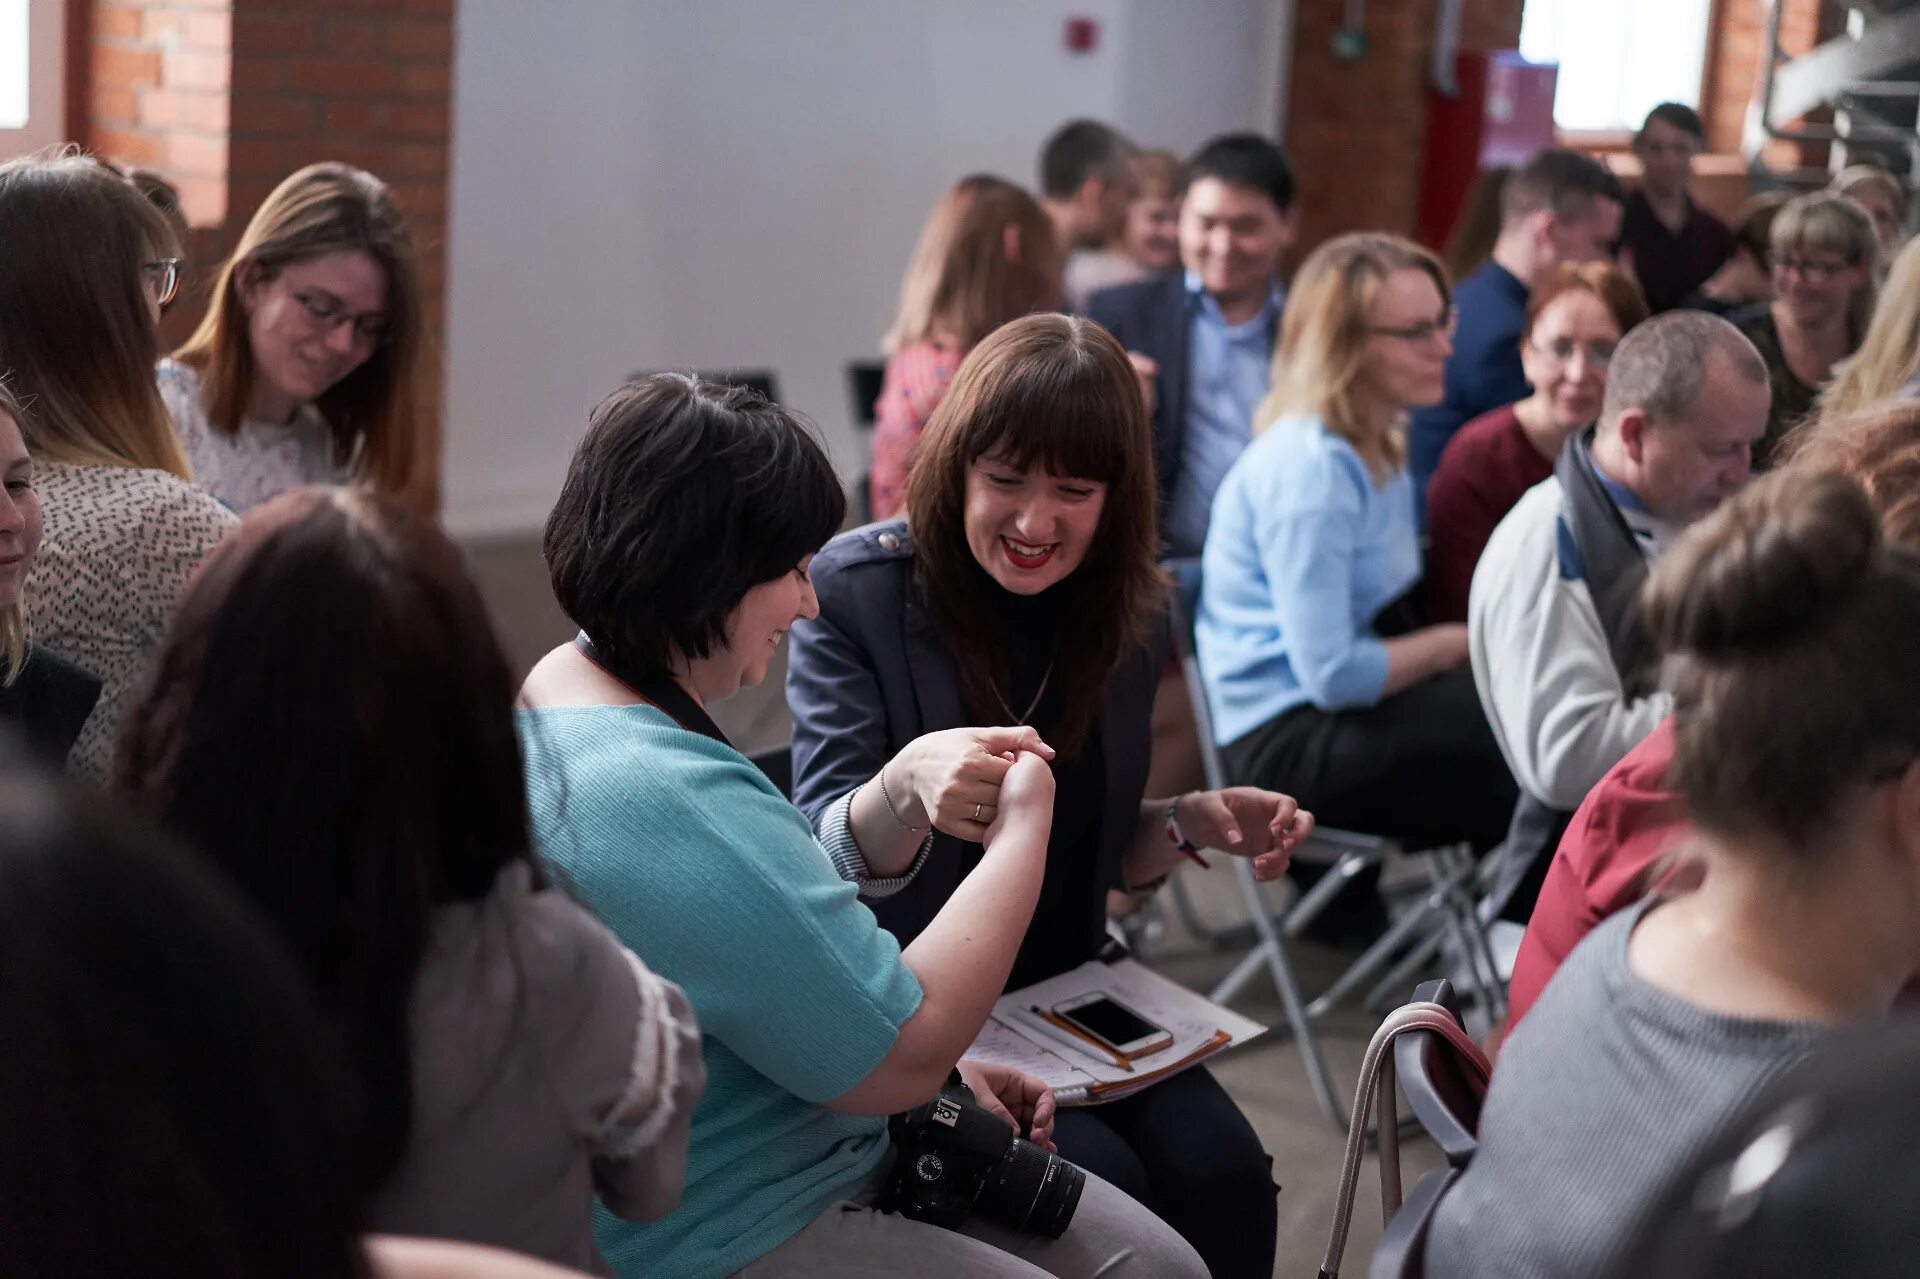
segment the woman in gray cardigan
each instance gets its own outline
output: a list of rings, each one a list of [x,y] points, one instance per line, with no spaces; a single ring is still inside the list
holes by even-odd
[[[842,803],[871,878],[917,874],[906,887],[868,905],[904,945],[917,936],[981,857],[980,836],[994,819],[1004,752],[1025,748],[1051,752],[1057,789],[1041,897],[1008,979],[1009,990],[1069,970],[1100,951],[1107,890],[1151,891],[1198,845],[1253,858],[1260,879],[1277,877],[1312,822],[1288,797],[1251,788],[1149,799],[1150,713],[1164,644],[1163,580],[1155,564],[1153,450],[1137,381],[1123,351],[1103,329],[1082,319],[1040,314],[1004,325],[970,354],[929,424],[908,482],[909,519],[859,529],[828,544],[811,567],[821,612],[792,627],[787,696],[794,715],[795,801],[816,825]],[[1118,1103],[1060,1113],[1054,1136],[1063,1154],[1130,1192],[1188,1238],[1217,1278],[1272,1273],[1277,1219],[1269,1163],[1247,1121],[1205,1069],[1192,1069]]]

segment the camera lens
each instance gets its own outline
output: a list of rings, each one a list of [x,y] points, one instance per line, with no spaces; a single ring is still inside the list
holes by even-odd
[[[1012,1139],[1003,1157],[985,1174],[976,1202],[976,1209],[998,1223],[1022,1231],[1058,1239],[1069,1226],[1085,1185],[1086,1173],[1059,1156],[1019,1138]]]

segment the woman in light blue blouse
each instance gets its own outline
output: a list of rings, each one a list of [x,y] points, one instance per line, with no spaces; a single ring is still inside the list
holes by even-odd
[[[1406,411],[1439,401],[1454,319],[1445,269],[1431,254],[1399,236],[1361,232],[1332,239],[1307,258],[1293,284],[1274,361],[1273,392],[1258,414],[1257,434],[1217,493],[1203,559],[1204,583],[1196,636],[1217,740],[1233,781],[1286,790],[1324,824],[1392,837],[1418,848],[1468,839],[1481,848],[1500,842],[1512,811],[1516,789],[1474,693],[1464,625],[1408,626],[1422,562],[1402,438]]]
[[[1013,730],[992,749],[1003,775],[981,858],[921,934],[903,949],[859,900],[903,887],[919,864],[873,875],[845,797],[821,817],[820,833],[720,734],[706,708],[763,677],[788,627],[818,614],[809,563],[844,518],[844,497],[826,455],[799,419],[752,392],[663,374],[622,387],[597,408],[547,527],[544,547],[557,599],[585,634],[542,659],[522,689],[530,803],[541,850],[624,943],[689,995],[700,1021],[709,1086],[694,1115],[682,1207],[646,1225],[599,1214],[598,1241],[620,1276],[837,1275],[1150,1277],[1204,1276],[1202,1262],[1171,1229],[1110,1184],[1089,1175],[1070,1226],[1055,1240],[974,1216],[950,1231],[874,1207],[889,1154],[887,1116],[930,1100],[982,1028],[1033,913],[1045,867],[1055,793],[1047,748],[1031,730]],[[957,1067],[979,1101],[1033,1143],[1049,1143],[1055,1102],[1043,1083],[1019,1072],[963,1061]]]

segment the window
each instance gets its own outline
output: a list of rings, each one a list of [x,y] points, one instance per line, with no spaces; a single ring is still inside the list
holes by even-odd
[[[28,21],[27,0],[0,0],[0,129],[18,130],[26,124],[28,117]]]
[[[0,0],[0,160],[59,141],[64,133],[63,74],[65,53],[64,0]]]
[[[1636,130],[1652,107],[1665,100],[1698,106],[1712,0],[1610,0],[1602,5],[1586,0],[1525,0],[1519,51],[1529,61],[1559,63],[1554,112],[1558,128],[1576,131]]]

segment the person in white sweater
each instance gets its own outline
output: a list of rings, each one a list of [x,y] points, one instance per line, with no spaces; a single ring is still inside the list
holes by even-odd
[[[1475,684],[1504,756],[1527,797],[1549,810],[1572,811],[1602,775],[1671,712],[1671,699],[1655,687],[1655,662],[1635,603],[1648,566],[1677,531],[1714,508],[1748,482],[1752,448],[1764,431],[1771,398],[1764,365],[1750,343],[1723,319],[1698,312],[1674,312],[1637,326],[1616,348],[1598,425],[1569,439],[1552,476],[1528,492],[1496,529],[1474,574],[1469,601],[1469,649]]]

